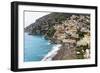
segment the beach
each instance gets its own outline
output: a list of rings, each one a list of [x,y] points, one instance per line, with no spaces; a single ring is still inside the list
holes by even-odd
[[[40,61],[51,61],[53,57],[57,54],[58,50],[60,50],[61,44],[56,44],[56,46],[55,44],[50,52],[48,52],[48,54]]]

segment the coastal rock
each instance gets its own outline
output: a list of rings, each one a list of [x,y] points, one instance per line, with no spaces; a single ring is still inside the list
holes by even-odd
[[[37,19],[35,23],[33,23],[27,27],[25,28],[25,32],[28,32],[33,35],[40,35],[40,34],[45,36],[45,39],[50,40],[50,42],[56,44],[60,44],[62,45],[58,51],[56,51],[56,53],[52,58],[52,60],[63,60],[76,59],[80,59],[89,58],[90,54],[89,52],[90,46],[90,15],[88,14],[79,14],[63,13],[51,13],[49,14],[38,19]],[[88,47],[88,52],[87,50]]]

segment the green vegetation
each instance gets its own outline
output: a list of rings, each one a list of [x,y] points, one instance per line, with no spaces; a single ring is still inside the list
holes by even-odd
[[[56,30],[55,31],[54,27],[50,27],[46,34],[47,37],[53,37],[54,34]]]
[[[80,31],[81,30],[77,30],[77,34],[79,35],[79,39],[82,39],[83,38],[85,33]]]
[[[36,29],[32,29],[32,33],[36,32]]]
[[[80,59],[84,59],[84,55],[87,48],[88,49],[89,48],[88,44],[86,45],[82,46],[84,45],[78,46],[77,45],[76,52],[80,52],[77,54],[76,55],[79,60]]]
[[[76,55],[77,57],[77,59],[84,59],[83,53],[78,54]]]
[[[61,23],[63,23],[60,21],[66,20],[66,15],[65,17],[63,13],[53,13],[54,18],[56,22]]]
[[[82,46],[79,46],[76,48],[76,52],[78,52],[78,54],[76,54],[77,58],[80,59],[84,59],[84,54],[83,50],[82,52],[83,48]]]
[[[63,48],[62,51],[60,50],[61,51],[61,55],[59,55],[58,59],[64,59],[62,60],[72,59],[70,58],[75,59],[77,57],[77,59],[84,59],[86,54],[86,49],[89,49],[90,48],[89,44],[90,46],[90,34],[89,36],[90,30],[90,16],[88,15],[75,14],[59,13],[54,12],[42,17],[43,18],[39,18],[34,24],[29,27],[27,27],[26,31],[28,31],[33,34],[40,34],[45,36],[45,39],[49,39],[52,42],[57,44],[61,43],[59,44],[66,44],[61,47],[66,48],[65,51]],[[70,44],[72,45],[67,45]],[[90,57],[85,57],[88,58]],[[68,48],[69,46],[69,50]],[[76,50],[75,48],[76,46]],[[71,53],[68,53],[69,52]],[[75,55],[75,58],[74,57]]]

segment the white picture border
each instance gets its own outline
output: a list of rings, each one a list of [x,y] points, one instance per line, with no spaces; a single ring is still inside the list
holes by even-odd
[[[67,8],[63,7],[65,8],[61,7],[57,7],[41,6],[37,6],[31,5],[33,6],[29,5],[30,6],[26,5],[19,5],[18,8],[18,46],[19,44],[18,49],[18,68],[32,68],[41,67],[45,67],[60,66],[67,66],[78,65],[95,64],[95,11],[94,9],[90,9],[74,8],[69,8],[65,7]],[[80,60],[81,59],[72,60],[68,60],[60,61],[62,60],[54,61],[39,61],[35,62],[37,61],[29,62],[24,62],[24,41],[23,43],[24,39],[24,27],[23,16],[24,18],[23,14],[24,16],[23,12],[24,10],[35,11],[44,11],[57,12],[72,13],[79,13],[90,14],[91,21],[90,24],[91,22],[90,28],[91,26],[91,42],[90,40],[91,44],[91,52],[90,57],[92,58],[88,59],[84,59]]]

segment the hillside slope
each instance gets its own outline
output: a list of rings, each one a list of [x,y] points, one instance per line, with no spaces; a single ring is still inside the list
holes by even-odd
[[[25,32],[29,32],[29,34],[34,35],[44,35],[46,40],[47,39],[50,40],[51,43],[60,44],[61,44],[63,45],[59,48],[61,48],[58,52],[52,59],[53,60],[58,60],[75,59],[79,59],[90,58],[90,15],[88,14],[79,14],[63,13],[51,13],[47,15],[40,18],[36,20],[36,22],[32,24],[25,28]]]

